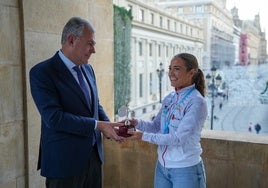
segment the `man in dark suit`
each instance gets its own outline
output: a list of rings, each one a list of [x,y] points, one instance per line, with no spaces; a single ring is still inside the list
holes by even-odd
[[[121,123],[111,123],[99,102],[98,94],[94,72],[92,68],[88,63],[91,54],[95,52],[94,27],[87,21],[78,17],[72,17],[66,24],[63,30],[61,42],[62,48],[52,57],[34,66],[30,71],[30,83],[32,96],[41,116],[41,137],[38,169],[41,169],[41,175],[46,177],[46,188],[101,188],[102,177],[101,168],[103,161],[103,154],[101,138],[101,132],[106,137],[121,143],[125,139],[118,136],[114,130],[114,127],[121,126]]]

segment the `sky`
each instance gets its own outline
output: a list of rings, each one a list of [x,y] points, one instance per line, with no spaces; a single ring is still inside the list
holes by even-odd
[[[267,34],[268,30],[268,20],[267,22],[268,17],[268,13],[266,3],[264,3],[268,0],[228,0],[226,1],[227,5],[226,4],[227,8],[229,10],[235,6],[238,8],[238,14],[240,19],[243,20],[254,20],[255,14],[256,16],[259,12],[261,25],[261,30],[266,32]]]

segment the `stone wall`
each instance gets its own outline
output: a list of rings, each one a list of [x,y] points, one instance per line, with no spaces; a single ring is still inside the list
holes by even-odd
[[[204,130],[202,133],[202,138],[201,143],[204,150],[202,156],[205,165],[207,178],[207,188],[266,188],[268,184],[268,137],[264,135],[260,135],[245,133],[238,133],[222,131],[216,131]],[[108,140],[105,140],[106,155],[104,168],[105,176],[105,188],[153,188],[153,181],[155,164],[157,156],[156,151],[156,147],[157,146],[140,141],[131,141],[121,144],[117,144]]]
[[[157,157],[156,150],[157,146],[141,141],[128,141],[122,144],[119,144],[113,141],[105,139],[104,142],[105,153],[104,176],[104,188],[153,188],[153,182],[154,170],[155,162]]]
[[[96,54],[93,55],[90,62],[95,69],[99,90],[101,102],[110,118],[113,119],[113,42],[113,5],[112,1],[94,0],[58,0],[54,1],[34,0],[0,0],[0,36],[2,45],[0,49],[0,156],[0,188],[40,188],[44,187],[44,180],[36,169],[38,154],[40,134],[40,117],[34,104],[29,89],[29,78],[28,76],[30,68],[37,63],[52,56],[60,47],[61,33],[64,25],[71,16],[78,16],[86,18],[93,24],[96,29]]]
[[[24,129],[25,125],[24,120],[25,120],[23,110],[23,92],[24,88],[22,79],[23,75],[22,50],[22,46],[21,39],[22,41],[20,19],[20,10],[18,2],[15,0],[2,0],[0,3],[0,38],[1,42],[0,53],[0,187],[7,188],[16,186],[16,184],[24,184],[25,180],[25,161],[24,148],[25,140]]]
[[[223,131],[211,131],[207,130],[203,131],[201,144],[202,144],[204,152],[203,155],[204,162],[206,166],[207,176],[207,187],[210,188],[214,187],[221,188],[266,188],[268,184],[268,139],[267,135],[261,135],[246,133],[239,133]]]

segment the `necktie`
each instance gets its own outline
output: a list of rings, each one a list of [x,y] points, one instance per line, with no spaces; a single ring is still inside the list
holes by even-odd
[[[77,72],[77,74],[79,83],[82,90],[84,94],[90,108],[91,108],[91,100],[88,89],[87,90],[86,84],[83,77],[82,72],[79,66],[76,66],[72,68]],[[93,140],[92,144],[94,145],[96,141],[96,134],[94,130]]]
[[[86,84],[83,77],[82,72],[79,66],[76,66],[72,68],[77,72],[77,74],[80,86],[83,92],[89,106],[91,105],[91,100],[88,89],[87,88]]]

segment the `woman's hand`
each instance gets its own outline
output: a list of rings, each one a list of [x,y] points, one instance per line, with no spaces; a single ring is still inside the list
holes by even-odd
[[[135,130],[137,131],[133,131],[129,133],[131,136],[126,138],[128,139],[126,140],[141,140],[143,133],[139,131]]]
[[[138,124],[138,120],[133,118],[131,119],[125,119],[120,122],[120,123],[124,123],[124,125],[126,121],[129,121],[131,125],[137,126],[136,125]]]

